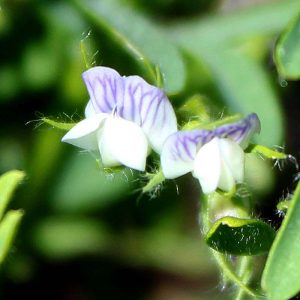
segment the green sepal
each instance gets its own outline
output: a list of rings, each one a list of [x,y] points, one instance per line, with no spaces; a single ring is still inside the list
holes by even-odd
[[[284,153],[276,150],[274,150],[265,146],[256,144],[251,144],[247,147],[246,152],[251,153],[259,154],[267,158],[272,159],[278,159],[276,160],[286,159],[290,157],[290,155]]]
[[[279,211],[285,214],[288,210],[290,206],[291,202],[290,200],[284,200],[282,201],[281,201],[278,203],[276,207],[278,211]]]
[[[68,131],[76,125],[76,123],[72,122],[66,123],[68,122],[59,122],[49,118],[44,117],[40,120],[42,124],[44,123],[53,127],[57,129],[64,130],[64,131]]]
[[[147,173],[146,175],[149,181],[148,182],[142,189],[142,193],[145,193],[153,191],[156,187],[158,187],[161,183],[165,181],[165,178],[161,169],[156,173]]]
[[[275,232],[273,228],[260,220],[254,219],[244,219],[233,217],[225,217],[216,221],[207,233],[205,238],[206,242],[210,247],[219,252],[228,254],[249,256],[252,255],[258,255],[266,253],[270,248],[275,237]]]
[[[228,116],[214,121],[201,121],[201,119],[192,119],[184,125],[182,129],[186,130],[201,129],[212,130],[220,126],[232,123],[240,120],[243,117],[239,114],[235,114],[235,115]]]

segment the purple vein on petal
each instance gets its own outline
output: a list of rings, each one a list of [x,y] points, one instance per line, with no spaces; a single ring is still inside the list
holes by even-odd
[[[214,135],[218,137],[225,138],[230,138],[240,144],[245,142],[247,143],[248,141],[254,133],[259,133],[260,131],[260,122],[256,114],[252,113],[243,119],[237,122],[231,124],[227,124],[219,127],[214,130]]]
[[[109,113],[116,108],[116,104],[117,98],[123,96],[123,82],[119,81],[121,77],[118,72],[110,68],[104,67],[94,67],[84,72],[82,76],[87,88],[90,95],[90,99],[97,113],[101,112],[105,113]]]
[[[194,130],[192,131],[180,131],[173,134],[167,139],[163,147],[166,149],[167,148],[173,160],[191,161],[195,159],[196,154],[198,147],[205,143],[209,141],[214,137],[212,131],[208,130]]]
[[[100,103],[104,103],[106,107],[106,110],[102,112],[108,112],[112,110],[112,108],[107,99],[107,86],[105,82],[106,80],[105,76],[103,79],[103,81],[99,78],[98,77],[97,83],[101,85],[103,88],[103,101],[100,101],[102,100],[96,98],[95,96],[95,99],[96,103],[100,105]]]
[[[163,104],[164,95],[162,92],[159,96],[159,93],[157,93],[156,98],[158,99],[156,104],[156,108],[153,116],[152,119],[151,127],[153,127],[157,119],[158,112],[162,104]]]
[[[103,112],[106,110],[101,107],[99,102],[95,101],[95,93],[94,84],[89,80],[85,82],[88,89],[89,90],[91,95],[90,96],[91,102],[93,106],[93,107],[97,113],[102,112]]]

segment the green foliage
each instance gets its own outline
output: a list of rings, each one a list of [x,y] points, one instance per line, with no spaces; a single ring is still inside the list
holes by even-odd
[[[18,184],[22,181],[25,175],[23,171],[13,170],[15,171],[10,171],[4,174],[0,177],[0,264],[2,264],[10,249],[15,235],[20,222],[23,215],[23,211],[19,210],[10,210],[4,215],[6,209]]]
[[[9,250],[23,215],[22,210],[11,210],[5,213],[15,189],[24,176],[24,172],[12,171],[0,177],[0,264],[4,271],[1,281],[0,298],[16,298],[23,294],[27,287],[37,280],[52,290],[56,298],[61,298],[62,289],[69,287],[75,273],[82,277],[77,289],[100,299],[123,299],[160,298],[159,291],[164,289],[165,280],[161,280],[163,289],[154,285],[150,293],[142,284],[142,295],[129,295],[127,285],[120,295],[114,295],[116,278],[124,273],[118,271],[116,265],[147,276],[151,273],[162,278],[175,275],[184,282],[197,281],[206,294],[193,290],[201,299],[212,298],[221,292],[217,288],[207,296],[207,289],[218,284],[217,269],[208,255],[214,256],[226,287],[234,283],[235,289],[222,289],[221,299],[260,299],[260,275],[263,271],[264,260],[255,256],[267,253],[275,235],[273,228],[256,217],[268,218],[278,227],[278,218],[272,215],[282,191],[284,173],[272,172],[272,164],[294,157],[276,150],[273,145],[282,145],[285,140],[284,133],[288,133],[289,142],[298,138],[293,131],[287,132],[293,121],[283,99],[283,93],[296,103],[298,95],[293,89],[294,85],[280,86],[280,79],[299,79],[299,13],[300,7],[299,0],[281,0],[225,13],[219,6],[222,1],[112,0],[73,0],[68,1],[4,1],[0,11],[0,39],[3,46],[0,50],[0,97],[2,126],[0,130],[0,170],[25,169],[29,179],[23,192],[12,205],[26,208],[26,222],[22,223],[22,239],[12,259],[2,264]],[[154,158],[147,160],[156,172],[137,175],[129,169],[106,170],[97,164],[97,157],[61,143],[61,136],[81,119],[88,95],[80,75],[85,69],[97,64],[113,67],[125,75],[138,74],[166,91],[174,105],[181,129],[211,128],[238,120],[240,116],[252,112],[258,113],[262,126],[261,135],[248,147],[246,156],[245,183],[231,194],[214,193],[207,212],[203,203],[198,207],[196,202],[199,192],[198,182],[191,177],[185,176],[175,181],[166,181]],[[270,252],[262,282],[268,298],[276,300],[288,299],[300,291],[299,266],[299,191],[299,186],[293,198],[282,201],[276,206],[282,216],[287,213]],[[51,116],[66,114],[77,117],[56,119],[42,117],[35,129],[23,125],[34,118],[35,111]],[[271,46],[285,27],[276,45],[274,57],[279,74],[279,80],[268,60],[272,54]],[[199,235],[198,209],[205,215],[200,218],[208,247]],[[20,285],[14,276],[13,269],[29,277]],[[183,299],[191,297],[182,291],[176,279],[176,294]],[[51,273],[51,281],[40,275],[53,269],[55,264],[55,274]],[[286,145],[290,153],[298,153],[291,143]],[[59,284],[57,278],[63,268],[63,278]],[[240,218],[228,217],[233,210]],[[169,282],[167,287],[171,294],[174,287]],[[210,13],[204,10],[213,2]]]
[[[263,130],[257,141],[261,143],[270,146],[281,143],[283,135],[283,122],[281,109],[278,103],[278,97],[271,84],[271,79],[266,69],[262,66],[261,62],[242,53],[241,48],[246,41],[252,39],[257,36],[262,36],[266,41],[269,36],[285,25],[292,15],[300,9],[299,1],[293,0],[291,1],[279,1],[271,5],[267,5],[257,8],[243,11],[235,15],[227,15],[223,16],[217,15],[211,18],[205,18],[201,20],[191,21],[184,23],[180,23],[176,26],[170,26],[168,33],[172,35],[175,41],[183,48],[208,67],[212,74],[214,84],[222,96],[222,100],[226,103],[230,111],[242,113],[246,114],[255,111],[261,119]],[[272,122],[276,119],[276,123]]]
[[[177,93],[183,88],[185,79],[185,69],[182,58],[177,48],[169,41],[168,36],[163,34],[155,25],[142,16],[133,11],[118,0],[105,0],[101,1],[89,0],[84,2],[76,0],[73,0],[74,4],[79,8],[80,12],[85,14],[98,28],[106,32],[108,36],[116,41],[119,45],[127,50],[144,68],[146,76],[155,85],[157,80],[154,68],[150,64],[158,65],[164,75],[164,89],[169,93]]]
[[[15,171],[10,171],[4,174],[0,177],[0,219],[2,218],[7,207],[12,197],[14,192],[18,185],[23,180],[25,175],[23,171],[13,170]]]
[[[218,251],[223,253],[235,255],[259,255],[268,252],[275,236],[275,231],[267,224],[259,220],[249,219],[243,219],[232,217],[225,217],[216,221],[206,235],[206,241],[209,246]]]
[[[92,156],[86,155],[79,155],[78,153],[70,157],[68,164],[61,170],[61,174],[58,176],[57,181],[51,193],[51,206],[59,211],[68,212],[77,212],[90,211],[111,205],[116,202],[122,200],[122,195],[133,193],[135,176],[129,169],[125,169],[119,172],[108,173],[100,167]]]
[[[23,211],[21,210],[12,210],[7,212],[4,217],[1,221],[0,226],[0,264],[2,264],[7,255],[8,254],[13,242],[15,236],[23,215]]]
[[[33,239],[35,242],[37,247],[43,254],[53,258],[71,258],[78,255],[96,253],[108,244],[109,235],[105,227],[98,222],[82,217],[61,217],[54,217],[46,219],[40,223],[33,234]]]
[[[300,185],[299,182],[297,188],[292,198],[285,218],[280,228],[270,251],[264,271],[262,279],[262,286],[266,291],[270,299],[279,300],[283,300],[288,299],[296,295],[300,290],[300,278],[299,274],[300,264],[300,239],[299,235],[300,227],[299,217],[300,213]]]
[[[283,79],[296,80],[300,78],[300,15],[298,15],[289,25],[280,37],[276,46],[275,53],[275,61],[280,75]]]

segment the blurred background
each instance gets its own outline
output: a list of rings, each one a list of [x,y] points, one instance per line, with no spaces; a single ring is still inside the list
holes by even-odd
[[[134,45],[153,65],[159,65],[165,79],[166,89],[177,111],[180,125],[198,112],[204,120],[220,118],[223,114],[257,112],[262,120],[262,134],[258,141],[269,146],[284,146],[286,151],[297,157],[299,153],[299,83],[284,81],[277,73],[273,60],[273,50],[278,36],[300,9],[299,1],[292,0],[252,0],[109,0],[87,1],[73,0],[59,1],[1,0],[0,5],[0,174],[12,169],[25,170],[26,178],[15,195],[11,208],[24,208],[25,214],[9,256],[1,267],[0,299],[18,299],[24,297],[74,300],[107,299],[189,300],[198,299],[230,299],[231,289],[223,287],[215,264],[203,239],[198,223],[200,187],[191,175],[167,182],[150,193],[142,195],[140,191],[146,180],[145,176],[125,169],[115,174],[106,173],[100,170],[93,156],[74,147],[60,142],[63,132],[41,123],[40,119],[44,116],[63,122],[80,121],[88,96],[80,75],[85,69],[80,46],[84,45],[90,64],[113,67],[123,75],[138,74],[147,78],[145,67],[130,45]],[[260,217],[276,226],[281,219],[276,213],[276,203],[293,189],[296,167],[288,162],[282,171],[272,167],[272,163],[249,156],[247,180],[256,202]],[[186,99],[192,99],[193,114],[184,106]]]

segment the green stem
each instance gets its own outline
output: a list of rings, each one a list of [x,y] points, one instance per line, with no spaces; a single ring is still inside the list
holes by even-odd
[[[246,293],[254,297],[260,296],[256,293],[256,292],[251,289],[245,284],[244,283],[240,277],[236,275],[234,271],[232,270],[225,257],[226,256],[214,250],[212,250],[212,253],[220,268],[223,272],[223,275],[229,280],[233,282],[238,285],[241,290]]]
[[[225,278],[226,278],[230,281],[238,285],[239,288],[245,293],[254,297],[260,297],[260,295],[258,294],[246,285],[240,277],[242,275],[239,276],[233,271],[230,265],[227,261],[225,255],[216,251],[212,249],[211,248],[211,252],[218,265],[222,271]],[[210,224],[209,211],[208,204],[208,200],[206,196],[205,195],[202,199],[201,215],[202,219],[203,228],[205,233],[209,230]],[[245,270],[249,270],[248,266],[248,262],[245,261],[241,266],[240,269],[240,273],[246,274]]]
[[[83,61],[86,69],[88,69],[92,67],[92,66],[89,61],[88,59],[87,48],[85,44],[85,40],[81,40],[80,43],[80,48]]]
[[[252,257],[248,256],[244,256],[240,258],[240,261],[237,273],[238,273],[238,275],[242,280],[242,282],[246,285],[248,284],[252,276],[252,272],[251,272],[250,268],[252,261]],[[243,289],[239,289],[236,296],[236,300],[241,300],[243,299],[244,291]]]
[[[89,11],[85,5],[83,1],[77,0],[71,0],[75,5],[77,7],[96,24],[111,38],[129,53],[140,65],[146,73],[146,75],[151,83],[155,84],[157,79],[156,76],[156,72],[153,66],[147,57],[143,54],[141,50],[132,43],[126,36],[122,34],[111,26],[102,18],[94,12]]]

